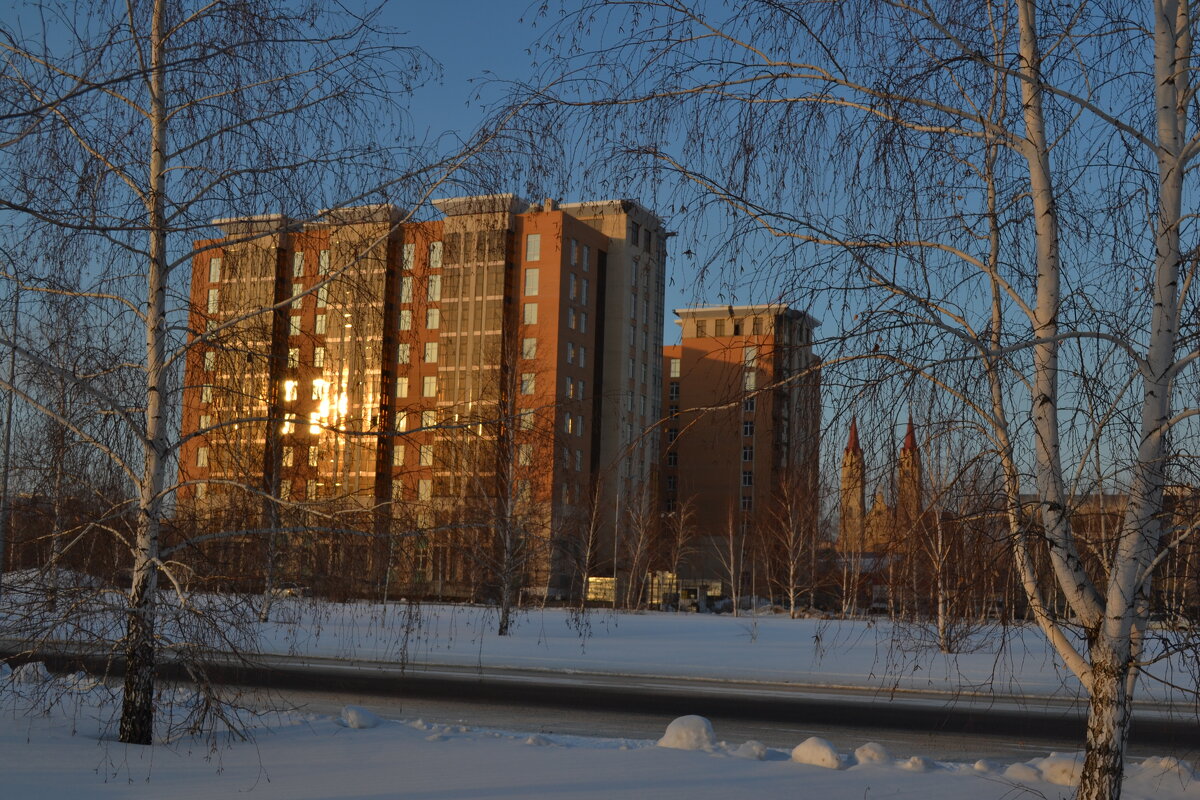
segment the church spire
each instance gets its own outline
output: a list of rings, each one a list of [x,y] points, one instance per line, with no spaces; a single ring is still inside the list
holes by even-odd
[[[848,441],[845,450],[846,453],[853,453],[861,455],[862,451],[859,441],[856,416],[854,416],[851,421],[849,429]]]
[[[911,451],[916,451],[918,447],[913,420],[910,412],[908,417],[907,424],[906,433],[903,441],[902,450]]]

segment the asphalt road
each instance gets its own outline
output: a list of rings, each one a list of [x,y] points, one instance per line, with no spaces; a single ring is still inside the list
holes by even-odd
[[[833,690],[809,686],[461,667],[388,664],[288,657],[260,657],[255,664],[236,663],[226,657],[213,656],[209,671],[215,682],[265,690],[263,702],[281,701],[323,713],[336,713],[346,702],[368,706],[382,715],[545,733],[636,738],[657,738],[670,720],[684,714],[700,714],[712,720],[719,739],[733,742],[754,738],[774,747],[790,747],[811,735],[820,735],[849,750],[865,741],[879,741],[898,756],[919,754],[943,760],[1008,759],[1082,748],[1085,709],[1076,701],[1029,698]],[[1131,756],[1170,755],[1195,760],[1200,749],[1200,728],[1196,716],[1146,706],[1136,711],[1130,746]],[[95,673],[103,667],[99,657],[74,654],[42,655],[50,669],[65,671],[84,667]],[[174,664],[163,664],[161,671],[168,679],[182,674]],[[0,658],[17,649],[0,645]]]

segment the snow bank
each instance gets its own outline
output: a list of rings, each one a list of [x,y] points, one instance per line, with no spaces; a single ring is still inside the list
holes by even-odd
[[[1083,753],[1066,754],[1052,753],[1048,757],[1037,759],[1032,759],[1029,763],[1034,766],[1040,771],[1043,780],[1059,786],[1075,786],[1079,784],[1084,757]]]
[[[357,729],[367,729],[376,727],[383,721],[380,717],[367,709],[353,705],[347,705],[341,710],[340,720],[345,727]]]
[[[840,755],[830,742],[820,737],[813,736],[798,745],[791,751],[791,759],[796,762],[832,769],[840,769],[842,764]]]
[[[51,676],[44,664],[41,662],[29,662],[19,666],[13,672],[11,678],[13,683],[29,685],[41,684],[51,680]]]
[[[736,757],[754,760],[765,760],[768,753],[768,749],[765,744],[757,740],[748,740],[741,745],[731,753]]]
[[[854,754],[856,759],[859,764],[885,764],[891,761],[891,756],[887,750],[883,745],[873,742],[869,742],[856,749]]]
[[[656,744],[661,747],[685,750],[702,750],[711,751],[715,744],[715,738],[712,726],[708,719],[697,715],[687,715],[675,719],[667,727],[663,737]]]

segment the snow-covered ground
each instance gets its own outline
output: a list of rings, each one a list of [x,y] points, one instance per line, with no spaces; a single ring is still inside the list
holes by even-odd
[[[932,800],[1070,796],[1079,763],[1076,755],[1050,755],[1027,762],[938,763],[918,756],[895,757],[871,742],[847,742],[844,733],[829,733],[841,750],[818,737],[778,750],[753,742],[725,741],[702,720],[663,721],[662,742],[573,737],[451,726],[412,719],[378,720],[369,709],[345,711],[340,719],[283,711],[252,719],[252,740],[224,739],[213,749],[207,739],[182,736],[148,749],[115,742],[113,691],[83,676],[54,680],[31,666],[10,677],[0,663],[0,798],[148,797],[199,798],[235,796],[301,798],[483,798],[652,796],[657,798],[892,797]],[[233,616],[207,626],[247,649],[270,654],[423,665],[456,665],[866,688],[877,690],[1076,697],[1076,681],[1059,669],[1036,629],[981,627],[964,638],[958,653],[945,655],[932,646],[928,632],[879,620],[793,620],[781,615],[741,617],[659,613],[623,614],[594,611],[583,617],[561,609],[524,611],[512,636],[497,637],[495,610],[471,606],[336,604],[290,599],[275,604],[269,624],[256,621],[253,603],[240,610],[218,598],[195,600]],[[1187,763],[1160,757],[1128,764],[1126,798],[1200,799],[1200,781]],[[167,694],[159,722],[176,721],[195,699],[183,691]],[[1162,676],[1184,689],[1197,684],[1185,661],[1161,664]],[[1180,696],[1151,681],[1143,684],[1143,696],[1176,701]]]
[[[408,800],[502,799],[539,797],[581,800],[588,798],[639,797],[727,800],[807,797],[834,800],[886,797],[928,800],[1002,800],[1070,797],[1079,762],[1075,755],[1049,755],[1023,763],[938,763],[917,756],[899,760],[869,741],[841,753],[819,737],[800,742],[792,751],[767,748],[755,742],[725,742],[699,717],[664,722],[664,736],[658,742],[539,735],[433,724],[411,719],[381,720],[368,709],[346,708],[339,719],[278,712],[253,721],[258,727],[251,741],[219,739],[215,747],[186,736],[156,747],[124,746],[112,740],[113,699],[108,690],[82,677],[53,680],[31,664],[0,680],[0,795],[13,800],[170,797],[174,800],[234,797],[330,800],[396,797]],[[1200,798],[1200,785],[1188,764],[1170,759],[1152,759],[1128,766],[1125,792],[1127,800],[1177,800]],[[173,699],[185,705],[191,698],[178,692]],[[55,699],[46,711],[45,698]]]
[[[425,605],[408,609],[405,605],[320,604],[291,600],[274,607],[271,624],[251,624],[249,637],[263,653],[313,656],[368,661],[406,661],[411,665],[487,666],[628,675],[681,677],[876,689],[882,691],[915,691],[1076,698],[1081,690],[1075,677],[1059,667],[1039,631],[1030,626],[976,626],[956,653],[940,654],[928,631],[883,620],[794,619],[776,614],[747,617],[666,613],[618,614],[594,609],[584,618],[559,608],[523,612],[512,635],[497,637],[495,611],[479,606]],[[1166,682],[1144,679],[1138,688],[1141,699],[1187,702],[1186,688],[1196,686],[1194,660],[1179,657],[1153,667]]]

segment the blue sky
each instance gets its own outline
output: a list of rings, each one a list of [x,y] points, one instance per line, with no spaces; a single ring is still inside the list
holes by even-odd
[[[548,25],[545,19],[538,20],[525,0],[451,0],[441,3],[394,3],[388,7],[388,24],[405,34],[404,43],[419,46],[442,65],[442,80],[431,82],[417,91],[409,104],[417,138],[433,138],[451,131],[466,139],[478,124],[486,104],[501,99],[502,87],[499,83],[486,84],[487,79],[520,80],[531,77],[534,59],[529,50]],[[700,302],[727,303],[727,297],[703,298],[692,271],[694,260],[681,256],[683,249],[701,250],[696,242],[677,246],[669,257],[664,339],[668,344],[677,342],[680,334],[670,310]],[[743,297],[734,302],[757,302],[760,298]],[[588,198],[562,196],[568,201]],[[633,197],[651,206],[645,198]]]

